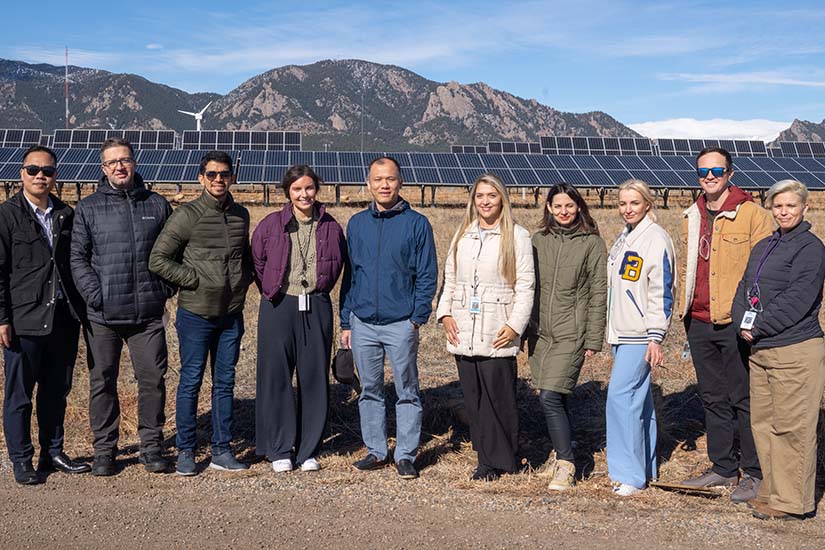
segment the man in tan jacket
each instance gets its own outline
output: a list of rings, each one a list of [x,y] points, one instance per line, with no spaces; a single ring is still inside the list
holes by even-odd
[[[699,152],[696,162],[702,194],[684,213],[681,238],[686,263],[680,271],[680,291],[677,311],[684,322],[696,375],[699,392],[705,410],[708,454],[713,466],[700,476],[682,481],[683,484],[702,487],[739,484],[730,496],[733,502],[746,502],[757,495],[762,476],[751,431],[748,360],[748,345],[738,337],[731,319],[731,304],[738,284],[746,267],[751,250],[757,242],[771,234],[773,226],[769,213],[754,202],[751,196],[730,182],[734,172],[731,155],[725,149],[710,147]]]

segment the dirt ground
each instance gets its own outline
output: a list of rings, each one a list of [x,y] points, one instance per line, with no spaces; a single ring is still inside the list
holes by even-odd
[[[728,500],[729,492],[722,490],[717,498],[690,497],[652,489],[622,500],[611,493],[604,453],[604,404],[611,361],[605,350],[587,362],[572,400],[579,482],[576,488],[562,494],[546,491],[546,479],[537,475],[551,450],[525,358],[519,357],[520,448],[525,471],[490,483],[468,481],[476,462],[462,418],[460,386],[440,328],[432,322],[422,327],[419,364],[425,412],[421,450],[417,462],[422,478],[411,481],[400,481],[392,468],[370,473],[355,472],[349,464],[363,455],[355,396],[348,388],[332,383],[328,432],[319,458],[323,469],[316,473],[275,474],[254,452],[254,404],[258,293],[250,290],[245,312],[247,330],[237,370],[234,448],[251,469],[237,475],[206,469],[209,459],[209,378],[201,391],[198,460],[204,471],[194,478],[146,473],[137,462],[136,390],[127,353],[123,357],[120,390],[122,408],[120,474],[111,478],[52,474],[41,486],[25,487],[15,485],[4,447],[0,449],[0,548],[141,548],[163,546],[178,548],[431,548],[706,548],[738,546],[745,548],[825,548],[825,514],[799,523],[761,522]],[[659,433],[659,478],[674,481],[707,468],[702,408],[695,390],[695,378],[690,361],[680,357],[685,331],[675,322],[666,342],[666,366],[653,374]],[[82,342],[66,419],[66,450],[73,456],[91,459],[92,449],[88,423],[88,380]],[[166,442],[169,457],[174,457],[174,400],[179,362],[176,333],[170,326]],[[433,223],[441,261],[462,211],[454,208],[423,208]],[[607,241],[612,241],[621,225],[613,209],[596,209],[595,216]],[[541,210],[519,206],[515,214],[522,225],[535,230]],[[661,224],[678,236],[679,209],[659,211]],[[825,456],[821,432],[817,501],[825,491]],[[338,206],[330,211],[342,224],[358,209]],[[821,209],[808,213],[818,234],[822,235]],[[273,209],[250,207],[255,223]],[[388,369],[387,394],[395,397]],[[391,406],[388,427],[395,424]]]

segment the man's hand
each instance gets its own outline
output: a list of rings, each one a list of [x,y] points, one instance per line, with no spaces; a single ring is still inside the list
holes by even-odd
[[[441,321],[443,324],[446,336],[450,344],[454,346],[459,345],[460,341],[458,335],[459,330],[456,322],[452,316],[446,316],[441,319]]]
[[[589,358],[593,356],[597,353],[599,353],[595,350],[594,350],[589,349],[585,350],[585,358]]]
[[[351,330],[342,330],[340,338],[340,342],[341,348],[346,349],[351,349],[350,343],[351,339]]]
[[[0,325],[0,347],[7,348],[11,347],[12,334],[11,325],[7,324],[2,324],[4,325]]]
[[[645,360],[653,367],[661,367],[664,362],[664,357],[662,349],[661,344],[657,342],[650,341],[648,344],[645,356]]]
[[[493,342],[493,349],[499,349],[505,347],[511,344],[518,335],[509,325],[505,324],[498,332],[494,341]]]
[[[741,337],[746,341],[750,343],[752,343],[754,338],[752,334],[751,330],[746,330],[744,329],[740,331]]]

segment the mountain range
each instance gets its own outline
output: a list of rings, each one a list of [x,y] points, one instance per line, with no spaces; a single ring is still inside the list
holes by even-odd
[[[567,135],[636,136],[640,135],[604,112],[572,113],[559,111],[531,99],[524,99],[481,83],[434,82],[401,67],[356,60],[328,60],[302,66],[290,65],[274,69],[251,78],[225,95],[209,93],[192,94],[130,74],[121,74],[70,65],[70,127],[75,128],[194,129],[194,120],[176,110],[197,111],[213,100],[203,120],[203,129],[256,130],[289,130],[302,132],[304,149],[361,149],[372,150],[447,150],[452,144],[485,145],[489,141],[538,141],[539,135]],[[64,127],[64,67],[0,60],[0,127],[53,129]]]

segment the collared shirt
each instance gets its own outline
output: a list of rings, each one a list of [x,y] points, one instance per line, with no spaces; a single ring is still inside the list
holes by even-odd
[[[53,247],[53,221],[52,217],[53,209],[53,203],[50,197],[48,200],[48,204],[47,209],[43,210],[29,200],[24,194],[22,194],[32,209],[36,219],[43,230],[48,241],[50,247]]]

